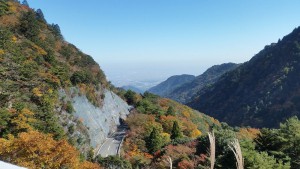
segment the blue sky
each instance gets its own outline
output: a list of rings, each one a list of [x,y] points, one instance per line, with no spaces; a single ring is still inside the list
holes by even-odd
[[[110,80],[117,85],[122,85],[132,81],[161,80],[176,74],[190,74],[199,75],[210,66],[227,62],[233,62],[240,63],[248,60],[268,44],[275,42],[280,38],[289,33],[296,27],[300,26],[299,19],[300,15],[300,0],[291,0],[287,1],[281,0],[215,0],[211,1],[205,0],[94,0],[81,1],[61,0],[50,0],[46,1],[36,0],[28,0],[30,6],[36,9],[41,8],[48,22],[59,24],[66,40],[75,45],[84,52],[91,55],[100,65]]]

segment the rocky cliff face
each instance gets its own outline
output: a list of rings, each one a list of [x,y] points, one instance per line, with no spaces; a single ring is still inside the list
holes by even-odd
[[[88,134],[90,142],[90,146],[96,149],[99,148],[109,134],[115,131],[117,127],[120,123],[120,119],[126,119],[126,117],[129,113],[129,107],[127,103],[114,93],[104,88],[104,98],[102,106],[96,107],[89,101],[85,95],[81,95],[78,88],[72,88],[69,94],[63,90],[60,91],[60,97],[71,101],[74,109],[74,117],[81,121],[87,129]]]

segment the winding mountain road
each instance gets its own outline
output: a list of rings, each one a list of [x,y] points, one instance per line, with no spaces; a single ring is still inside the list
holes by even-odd
[[[117,131],[112,134],[113,135],[109,136],[98,151],[97,153],[99,156],[99,154],[103,157],[111,156],[120,154],[119,153],[119,147],[121,146],[122,142],[126,135],[127,127],[128,126],[122,125],[118,127]]]

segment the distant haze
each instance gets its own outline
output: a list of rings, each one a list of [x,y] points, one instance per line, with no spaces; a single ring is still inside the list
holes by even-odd
[[[41,8],[48,22],[53,22],[59,24],[65,39],[75,45],[84,52],[92,56],[101,66],[110,81],[119,86],[127,85],[133,82],[145,82],[156,83],[176,74],[187,74],[198,75],[213,65],[230,62],[239,63],[247,61],[267,44],[274,42],[300,25],[299,19],[300,15],[300,0],[279,1],[243,0],[210,1],[190,0],[186,1],[178,0],[102,0],[77,1],[57,0],[42,1],[38,0],[28,0],[30,6],[36,9]]]
[[[139,85],[138,83],[144,83],[145,87],[149,88],[165,80],[169,77],[173,75],[188,73],[189,74],[197,75],[204,71],[206,67],[204,64],[198,63],[191,64],[187,62],[177,63],[173,63],[171,61],[167,64],[163,62],[161,63],[150,62],[146,63],[134,63],[125,65],[119,64],[115,64],[111,66],[102,65],[101,67],[105,70],[105,74],[108,76],[108,80],[111,80],[116,86],[133,85],[141,89],[145,89],[142,84]],[[144,66],[148,64],[150,66]]]

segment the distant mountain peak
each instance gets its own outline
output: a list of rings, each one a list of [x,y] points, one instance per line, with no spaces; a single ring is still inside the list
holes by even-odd
[[[238,65],[239,64],[231,63],[224,63],[222,64],[213,66],[208,69],[202,74],[198,76],[186,75],[185,74],[181,75],[177,75],[169,77],[168,79],[155,87],[151,88],[149,91],[164,97],[170,98],[179,102],[184,103],[191,101],[192,98],[204,87],[213,83],[223,74],[237,67]],[[181,84],[176,82],[179,81],[183,79],[184,78],[188,78],[188,80],[186,81],[181,81]]]
[[[280,122],[291,116],[296,115],[300,118],[300,94],[299,90],[300,86],[300,82],[299,78],[300,72],[300,29],[299,26],[277,43],[273,43],[267,46],[257,54],[249,61],[243,64],[236,69],[222,76],[216,83],[197,94],[197,95],[188,105],[212,116],[222,121],[228,122],[231,125],[249,125],[255,127],[277,127]]]
[[[190,82],[195,79],[195,76],[193,75],[181,74],[183,75],[175,75],[170,77],[166,80],[156,86],[153,87],[148,90],[150,92],[159,95],[163,97],[168,93],[175,89],[176,88],[186,83]]]

